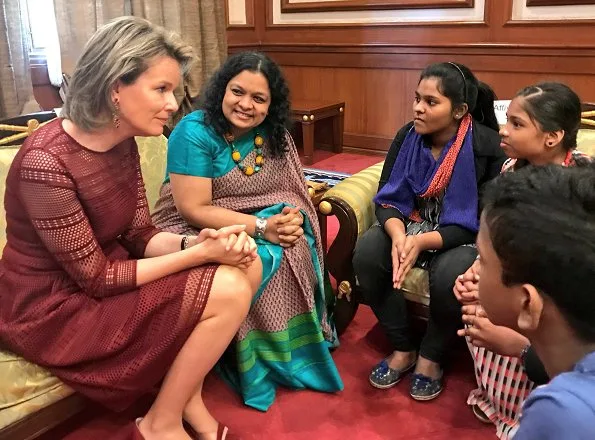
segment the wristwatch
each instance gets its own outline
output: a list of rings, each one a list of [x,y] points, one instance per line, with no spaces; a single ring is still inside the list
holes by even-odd
[[[267,219],[262,217],[258,217],[256,220],[255,227],[255,235],[254,233],[255,238],[264,238],[265,230],[266,232],[267,223]]]

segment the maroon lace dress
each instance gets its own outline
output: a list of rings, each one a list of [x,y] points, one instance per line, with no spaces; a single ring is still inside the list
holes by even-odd
[[[160,231],[152,225],[140,169],[139,156],[135,142],[131,139],[104,153],[92,152],[82,147],[64,132],[60,120],[56,120],[31,135],[14,159],[6,183],[7,244],[0,262],[0,345],[46,368],[78,392],[115,410],[123,409],[159,383],[200,318],[206,304],[217,265],[208,265],[178,273],[136,288],[136,258],[142,258],[148,241]]]

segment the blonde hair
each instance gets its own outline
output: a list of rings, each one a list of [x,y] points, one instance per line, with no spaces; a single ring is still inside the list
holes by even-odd
[[[159,56],[169,56],[180,64],[183,79],[189,82],[189,72],[195,59],[192,47],[184,43],[178,35],[141,18],[128,16],[115,19],[98,29],[86,44],[74,70],[62,111],[62,116],[70,120],[81,128],[90,131],[100,128],[110,123],[115,110],[111,97],[112,88],[118,80],[125,84],[133,84],[148,68],[152,59]]]

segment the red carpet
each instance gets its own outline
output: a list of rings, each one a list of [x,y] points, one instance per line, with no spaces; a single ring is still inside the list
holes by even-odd
[[[336,396],[308,391],[279,390],[276,402],[266,414],[244,406],[233,392],[214,375],[207,378],[204,393],[206,402],[213,415],[228,425],[245,440],[272,439],[378,440],[382,439],[399,440],[460,440],[495,439],[494,428],[484,425],[475,418],[465,403],[468,393],[475,386],[469,354],[461,347],[456,352],[456,359],[447,378],[446,389],[437,400],[427,403],[414,402],[408,395],[408,378],[392,389],[384,391],[372,388],[367,381],[369,370],[386,352],[384,337],[374,325],[375,319],[369,308],[362,306],[353,322],[341,339],[341,345],[333,354],[345,384],[345,390]],[[101,409],[91,408],[80,417],[79,423],[71,423],[47,435],[43,439],[91,440],[126,439],[126,424],[142,413],[145,402],[125,414],[115,415]]]
[[[343,172],[353,174],[361,170],[378,163],[385,158],[382,156],[367,156],[350,153],[341,153],[315,163],[312,167],[326,170]]]
[[[453,440],[495,439],[495,429],[478,421],[465,403],[468,393],[474,386],[471,359],[462,345],[456,350],[455,359],[448,373],[445,390],[437,400],[427,403],[414,402],[408,395],[408,378],[392,389],[384,391],[373,389],[367,382],[368,370],[387,353],[386,341],[375,325],[375,318],[368,307],[361,306],[355,319],[341,339],[341,345],[333,354],[345,385],[345,390],[337,395],[330,395],[308,391],[279,390],[276,401],[267,413],[262,413],[244,406],[237,396],[215,376],[208,376],[204,391],[206,403],[214,415],[244,439],[331,440]],[[92,440],[125,439],[128,431],[126,425],[137,416],[141,415],[150,402],[144,401],[124,414],[114,414],[94,406],[89,408],[80,416],[45,435],[42,439]],[[381,157],[362,156],[346,153],[325,158],[311,167],[354,173],[379,161]],[[336,222],[329,221],[329,243],[336,234]]]

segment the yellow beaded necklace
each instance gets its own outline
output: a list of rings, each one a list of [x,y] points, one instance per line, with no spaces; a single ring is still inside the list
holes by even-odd
[[[254,166],[246,166],[241,159],[241,155],[233,143],[235,139],[234,135],[230,133],[223,134],[226,142],[231,148],[231,155],[232,159],[236,164],[237,166],[245,175],[250,176],[260,171],[264,163],[264,157],[262,152],[262,148],[264,144],[264,138],[257,132],[254,138],[254,147],[256,155]]]

